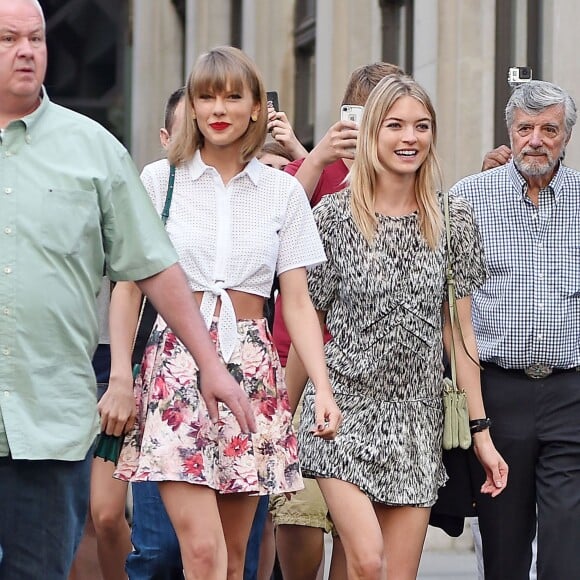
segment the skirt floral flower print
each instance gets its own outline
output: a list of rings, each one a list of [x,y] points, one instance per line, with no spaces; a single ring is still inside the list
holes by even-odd
[[[125,438],[115,477],[128,481],[181,481],[208,486],[221,493],[247,493],[262,495],[295,491],[303,487],[298,461],[297,439],[292,427],[292,419],[281,366],[264,319],[238,321],[238,343],[227,368],[248,395],[256,415],[258,428],[256,433],[242,433],[236,420],[227,407],[220,403],[220,418],[216,424],[212,423],[198,388],[198,370],[191,355],[166,325],[162,318],[158,317],[145,352],[140,373],[135,382],[135,395],[137,403],[137,416],[134,428]],[[216,319],[210,327],[210,335],[219,352],[219,340]]]

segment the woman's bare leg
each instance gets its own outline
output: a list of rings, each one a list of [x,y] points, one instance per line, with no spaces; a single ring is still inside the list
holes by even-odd
[[[346,556],[347,570],[349,580],[386,580],[386,573],[383,539],[373,504],[367,496],[355,485],[336,479],[329,479],[319,478],[317,479],[342,542]]]
[[[112,477],[115,466],[113,462],[106,462],[100,458],[95,458],[92,463],[90,501],[90,510],[97,538],[97,549],[101,571],[105,580],[126,580],[125,564],[127,556],[132,548],[130,537],[130,529],[125,516],[125,510],[128,484]]]
[[[387,576],[389,580],[415,580],[417,575],[428,525],[430,508],[402,507],[391,507],[375,504],[377,516],[383,535],[387,566]]]
[[[270,515],[268,512],[266,519],[262,536],[260,548],[259,562],[257,580],[270,580],[274,568],[276,556],[276,548],[274,526]]]
[[[216,493],[208,487],[181,482],[159,482],[158,487],[167,512],[178,537],[186,580],[223,580],[227,574],[227,549],[217,504]]]
[[[276,547],[281,570],[284,580],[316,580],[318,572],[324,556],[324,530],[320,528],[300,525],[279,524],[276,528]]]
[[[342,543],[339,536],[334,536],[333,539],[332,555],[329,573],[329,580],[348,580],[347,571],[346,557]]]
[[[244,566],[246,549],[252,524],[258,503],[259,497],[238,493],[224,494],[218,496],[217,501],[227,548],[227,580],[243,580]]]

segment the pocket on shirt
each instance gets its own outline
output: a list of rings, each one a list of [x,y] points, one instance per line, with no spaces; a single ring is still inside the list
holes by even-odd
[[[567,259],[564,270],[561,273],[561,282],[564,293],[568,298],[580,299],[580,247],[573,247],[563,251],[567,254]]]
[[[47,249],[63,255],[72,255],[78,253],[83,240],[88,236],[89,232],[100,228],[100,214],[98,206],[96,190],[67,189],[51,188],[44,193],[42,212],[43,219],[42,234],[42,245]]]

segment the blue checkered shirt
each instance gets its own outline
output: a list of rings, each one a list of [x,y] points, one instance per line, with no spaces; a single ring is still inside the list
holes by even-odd
[[[512,162],[506,165],[462,179],[450,191],[464,197],[471,203],[481,231],[489,279],[473,295],[473,321],[481,360],[495,363],[506,368],[525,368],[535,362],[564,369],[580,365],[580,173],[562,165],[547,187],[540,191],[538,207],[526,196],[527,184]]]

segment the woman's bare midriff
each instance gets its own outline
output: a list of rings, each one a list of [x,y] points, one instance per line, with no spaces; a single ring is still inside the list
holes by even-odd
[[[264,317],[264,310],[265,298],[261,296],[256,295],[245,292],[228,289],[227,292],[231,300],[238,320],[251,319],[258,319]],[[201,304],[203,293],[202,291],[197,291],[193,293],[198,304]],[[218,297],[214,316],[218,316],[221,308],[221,301]]]

